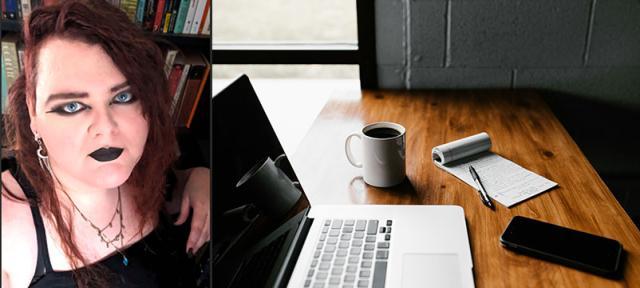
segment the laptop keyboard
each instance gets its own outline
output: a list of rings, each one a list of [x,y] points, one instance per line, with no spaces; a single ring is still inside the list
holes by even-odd
[[[335,219],[325,221],[310,264],[304,286],[316,288],[323,287],[375,287],[385,287],[386,271],[391,239],[392,220],[381,221],[375,220]]]

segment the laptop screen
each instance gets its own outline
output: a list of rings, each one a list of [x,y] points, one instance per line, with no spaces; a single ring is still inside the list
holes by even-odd
[[[214,271],[225,271],[222,282],[228,281],[233,282],[234,274],[248,265],[245,255],[267,236],[294,217],[309,207],[309,202],[304,194],[296,176],[247,76],[243,75],[237,79],[213,98],[213,126],[213,161],[212,198],[213,212],[212,231]],[[234,286],[228,283],[218,283],[224,286]]]

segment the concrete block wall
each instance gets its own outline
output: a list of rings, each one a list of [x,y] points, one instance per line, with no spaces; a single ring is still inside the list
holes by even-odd
[[[519,88],[541,88],[578,95],[587,98],[623,106],[640,107],[640,0],[375,0],[377,69],[380,88],[409,89]]]

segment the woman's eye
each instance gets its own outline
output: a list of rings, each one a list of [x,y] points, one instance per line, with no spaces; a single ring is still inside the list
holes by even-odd
[[[88,107],[83,104],[79,102],[78,102],[73,102],[67,103],[56,107],[50,112],[55,112],[61,114],[68,114],[66,115],[74,114],[83,110],[87,108]]]
[[[135,99],[132,94],[131,92],[122,92],[120,93],[114,97],[114,102],[117,103],[129,103],[134,101]]]

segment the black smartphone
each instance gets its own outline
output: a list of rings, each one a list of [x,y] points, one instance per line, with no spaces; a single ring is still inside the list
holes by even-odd
[[[622,265],[624,253],[622,246],[618,241],[536,220],[520,216],[514,216],[501,236],[500,241],[503,246],[513,251],[550,261],[610,278],[620,278],[622,273]]]

